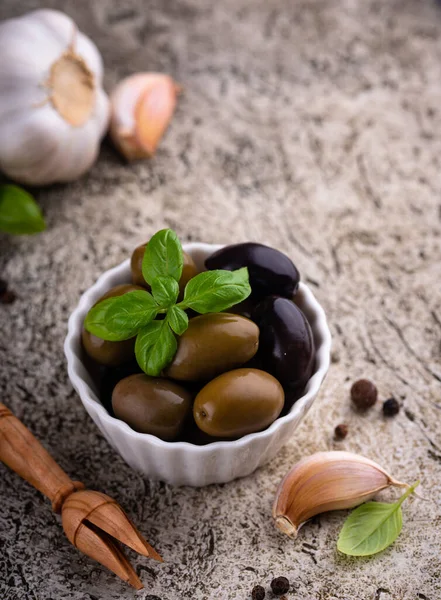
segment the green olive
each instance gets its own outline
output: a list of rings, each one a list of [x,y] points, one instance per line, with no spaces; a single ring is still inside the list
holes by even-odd
[[[132,280],[134,284],[142,286],[150,290],[150,286],[146,282],[142,274],[142,264],[145,251],[147,244],[140,245],[134,251],[131,258],[131,266]],[[185,252],[183,252],[183,268],[181,277],[179,282],[180,294],[180,299],[182,299],[184,290],[189,280],[199,273],[191,256]]]
[[[165,375],[173,379],[188,381],[201,381],[208,380],[224,372],[243,365],[254,356],[258,349],[259,329],[253,322],[246,318],[238,315],[226,313],[212,313],[201,315],[190,320],[188,328],[178,340],[178,348],[173,360],[166,370]]]
[[[145,289],[141,286],[129,283],[125,284],[120,284],[112,288],[107,292],[96,302],[94,306],[100,302],[109,298],[121,296],[128,292],[140,290],[144,290]]]
[[[133,252],[131,258],[131,266],[132,282],[137,285],[148,287],[148,286],[142,274],[142,264],[145,251],[147,244],[144,244],[137,247]]]
[[[166,379],[150,377],[144,374],[136,374],[121,380],[114,389],[112,395],[112,406],[116,417],[122,420],[135,430],[142,433],[149,433],[167,441],[172,441],[176,439],[183,427],[187,418],[191,414],[192,394],[180,385]]]
[[[282,410],[284,403],[284,392],[280,383],[271,375],[258,369],[244,368],[224,373],[208,383],[197,395],[194,404],[193,413],[196,424],[199,428],[210,436],[219,437],[235,438],[264,429],[277,419]]]
[[[119,366],[131,360],[134,356],[135,338],[119,342],[114,342],[106,341],[90,333],[83,327],[82,332],[82,344],[87,355],[99,364],[114,367]],[[145,288],[131,284],[121,284],[111,289],[98,300],[95,304],[112,297],[116,297],[135,290],[142,290]]]

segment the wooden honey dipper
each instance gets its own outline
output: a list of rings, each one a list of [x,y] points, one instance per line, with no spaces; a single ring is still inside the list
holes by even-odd
[[[51,500],[53,510],[61,515],[63,528],[69,541],[83,553],[99,562],[138,590],[144,586],[117,542],[121,542],[141,554],[162,562],[162,558],[146,541],[119,505],[110,497],[100,492],[89,490],[80,482],[72,481],[31,433],[11,412],[4,404],[0,403],[0,460]]]

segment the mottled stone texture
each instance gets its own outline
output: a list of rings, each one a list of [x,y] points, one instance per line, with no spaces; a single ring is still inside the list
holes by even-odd
[[[1,272],[20,297],[15,304],[0,307],[0,396],[34,432],[71,476],[112,495],[122,504],[165,559],[163,566],[132,556],[146,589],[135,596],[144,600],[236,600],[249,598],[254,583],[268,584],[274,575],[287,575],[294,586],[287,599],[318,600],[440,600],[441,413],[441,199],[441,9],[432,0],[248,0],[46,1],[45,5],[66,10],[97,43],[104,57],[108,90],[122,77],[140,69],[171,73],[185,88],[174,120],[154,161],[126,166],[106,141],[97,165],[81,181],[36,192],[49,224],[46,234],[31,238],[0,238]],[[95,428],[69,384],[62,349],[67,319],[79,296],[103,271],[128,256],[132,248],[166,225],[175,228],[183,239],[216,242],[256,240],[272,244],[291,255],[327,312],[334,337],[333,364],[317,403],[291,442],[271,464],[244,480],[205,489],[173,488],[141,479],[114,453]],[[276,486],[291,464],[306,454],[334,447],[361,452],[377,460],[403,481],[421,480],[422,493],[432,501],[406,503],[402,535],[394,546],[375,558],[354,560],[337,555],[336,541],[345,513],[333,513],[313,520],[294,541],[277,534],[269,517]],[[134,598],[134,593],[110,574],[69,546],[47,500],[6,468],[0,467],[0,599],[5,600],[118,600]],[[379,404],[365,416],[355,415],[348,403],[350,383],[362,375],[376,380],[382,400],[394,395],[403,406],[397,418],[384,420]],[[40,6],[38,0],[1,0],[0,15],[3,19]],[[349,424],[348,438],[338,444],[331,439],[335,425],[343,421]]]

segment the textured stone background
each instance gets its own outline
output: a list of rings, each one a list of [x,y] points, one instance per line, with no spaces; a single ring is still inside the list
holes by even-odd
[[[108,90],[122,77],[140,69],[170,72],[185,88],[175,119],[154,161],[125,166],[107,142],[96,165],[82,181],[37,192],[48,222],[48,232],[33,238],[0,238],[0,268],[20,297],[14,305],[0,307],[0,396],[45,444],[70,475],[110,494],[122,503],[166,561],[163,565],[132,557],[146,587],[136,599],[246,599],[252,586],[280,574],[288,575],[295,588],[287,598],[307,600],[439,600],[441,596],[441,438],[439,421],[441,414],[441,197],[441,9],[431,0],[302,0],[238,0],[98,1],[48,0],[44,5],[64,9],[96,41],[104,57]],[[62,348],[67,319],[79,296],[103,271],[128,256],[132,248],[163,226],[174,227],[182,238],[218,242],[260,240],[289,253],[327,311],[334,337],[333,364],[321,395],[294,439],[271,464],[245,480],[205,489],[173,488],[141,479],[112,451],[88,417],[68,382]],[[337,512],[313,520],[294,542],[276,533],[269,512],[277,484],[289,467],[303,455],[337,447],[331,436],[335,424],[348,421],[351,433],[338,447],[363,453],[385,465],[396,477],[411,482],[420,477],[422,490],[432,502],[413,501],[405,509],[403,533],[394,546],[375,558],[353,560],[337,555],[336,539],[345,515]],[[110,574],[69,546],[47,500],[7,469],[0,466],[0,597],[4,600],[110,600],[134,598],[134,593]],[[385,421],[378,406],[363,418],[352,413],[347,398],[351,382],[362,375],[375,379],[383,399],[393,394],[403,403],[399,417]],[[1,0],[0,18],[18,15],[41,4],[33,0]]]

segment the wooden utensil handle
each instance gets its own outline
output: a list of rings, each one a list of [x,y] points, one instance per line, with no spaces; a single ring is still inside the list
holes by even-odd
[[[24,425],[11,412],[4,404],[0,403],[0,460],[50,499],[54,510],[59,513],[66,497],[76,490],[84,487],[82,483],[71,481],[67,474],[63,471],[40,443]]]

